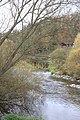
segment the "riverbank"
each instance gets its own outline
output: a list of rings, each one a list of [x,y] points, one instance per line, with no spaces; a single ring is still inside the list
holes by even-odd
[[[33,88],[30,90],[28,95],[29,99],[25,98],[25,103],[22,104],[25,104],[26,102],[26,108],[30,107],[29,108],[31,112],[31,110],[40,115],[36,115],[37,116],[41,116],[38,118],[42,118],[44,120],[53,120],[54,117],[54,120],[61,120],[65,118],[67,120],[70,118],[70,120],[80,120],[80,89],[76,89],[75,87],[71,87],[72,83],[67,83],[71,81],[67,79],[58,78],[61,76],[51,75],[51,73],[50,72],[38,71],[34,71],[33,70],[32,75],[30,78],[32,79],[31,84],[33,80],[33,83],[34,87],[39,89],[39,92],[33,90]],[[22,114],[27,117],[27,113],[24,114],[26,115]],[[30,103],[28,107],[27,101],[28,102]],[[31,100],[33,102],[30,102],[30,98]],[[29,119],[32,120],[36,120],[34,119]],[[44,92],[41,91],[43,90]],[[33,115],[34,117],[34,114],[32,114]],[[72,80],[71,82],[73,82]],[[35,104],[35,108],[34,106]]]
[[[40,69],[36,71],[38,75],[39,72],[43,72],[46,73],[55,78],[59,78],[72,81],[72,82],[76,82],[76,84],[80,84],[80,79],[77,79],[71,76],[62,74],[60,71],[54,72],[54,73],[47,68],[45,69]]]
[[[54,80],[54,78],[60,81],[66,82],[66,83],[70,84],[70,87],[80,88],[80,80],[79,79],[77,80],[74,78],[70,76],[66,75],[55,74],[51,74],[51,78],[53,78]]]
[[[3,120],[43,120],[41,118],[33,117],[26,117],[13,114],[8,114],[4,116],[0,119]]]
[[[48,71],[43,71],[41,70],[37,72],[32,73],[37,75],[40,76],[45,77],[45,79],[50,79],[48,78],[58,81],[64,82],[69,85],[66,86],[74,87],[75,88],[79,88],[80,90],[80,80],[76,80],[76,79],[72,77],[67,75],[57,74],[50,74],[52,73],[47,70]]]
[[[76,78],[66,74],[66,75],[62,73],[63,72],[56,69],[57,70],[51,70],[51,68],[47,68],[44,72],[49,72],[51,75],[52,76],[55,78],[61,78],[66,80],[75,81],[75,82],[80,84],[80,79],[78,78]]]

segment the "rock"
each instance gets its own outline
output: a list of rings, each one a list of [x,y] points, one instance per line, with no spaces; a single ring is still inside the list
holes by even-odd
[[[71,83],[70,87],[79,88],[80,90],[80,85],[72,84]]]

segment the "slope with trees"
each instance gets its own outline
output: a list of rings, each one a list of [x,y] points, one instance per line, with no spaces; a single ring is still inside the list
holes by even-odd
[[[26,61],[20,61],[25,53],[30,51],[33,50],[33,46],[37,45],[35,44],[36,40],[34,39],[33,41],[33,37],[36,29],[37,29],[40,22],[46,20],[51,17],[54,18],[54,16],[59,16],[59,12],[61,14],[62,9],[71,5],[71,9],[74,6],[79,5],[80,2],[75,0],[74,1],[72,0],[59,1],[55,0],[31,0],[7,0],[3,1],[1,0],[0,3],[0,11],[3,11],[2,15],[0,18],[0,42],[0,55],[2,55],[0,58],[1,63],[0,64],[0,81],[1,85],[0,98],[0,112],[5,113],[11,112],[6,108],[9,108],[11,106],[13,109],[13,106],[17,105],[18,107],[22,107],[26,106],[27,109],[26,103],[25,103],[21,105],[15,103],[17,103],[16,98],[17,100],[20,98],[22,99],[23,97],[23,102],[25,102],[26,90],[30,85],[31,84],[26,83],[25,85],[25,79],[27,78],[26,73],[28,73],[29,69],[28,69]],[[26,32],[23,32],[23,28],[25,24],[28,26]],[[19,25],[21,32],[15,31],[15,28],[19,27],[17,26]],[[49,44],[50,43],[52,38],[50,37],[45,37],[46,38],[45,41],[48,42],[48,38],[50,40]],[[43,46],[43,40],[45,39],[42,39],[42,41],[38,40],[40,45],[42,44]],[[12,36],[14,40],[12,42],[9,38],[9,35],[11,38]],[[52,31],[52,35],[54,33],[53,27],[51,27]],[[45,30],[43,27],[43,36],[44,36]],[[34,89],[37,87],[32,87],[28,89],[30,90],[31,88]],[[48,36],[47,30],[49,29],[47,27],[46,32]],[[23,49],[25,44],[26,44],[25,49]],[[15,32],[17,34],[11,34]],[[37,33],[37,37],[40,37]],[[28,107],[27,111],[27,113],[29,109]],[[42,31],[41,29],[40,33]],[[44,45],[47,46],[47,45],[48,44]],[[26,68],[24,67],[25,65],[26,67]],[[24,91],[23,89],[24,87]]]

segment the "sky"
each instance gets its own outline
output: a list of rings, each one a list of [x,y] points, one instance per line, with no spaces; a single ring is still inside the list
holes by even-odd
[[[2,0],[4,1],[0,2],[0,32],[3,32],[9,30],[10,27],[13,25],[14,21],[14,20],[11,15],[10,8],[10,4],[7,4],[1,7],[1,4],[5,2],[7,2],[7,0]],[[61,13],[59,14],[63,15],[61,14],[65,15],[63,14],[69,14],[70,9],[72,11],[70,12],[75,12],[77,8],[77,6],[76,8],[73,4],[73,6],[69,5],[64,7],[63,5],[63,8],[59,8],[61,9]],[[31,19],[31,14],[30,14],[26,17],[24,25],[27,25]],[[22,11],[21,17],[24,15],[29,8],[31,4],[27,5],[23,12]],[[21,29],[21,24],[20,24],[16,26],[15,29]],[[15,10],[14,7],[12,11],[14,11],[15,14]],[[18,1],[18,0],[14,0],[17,1]],[[34,0],[30,0],[32,1]],[[56,13],[55,15],[57,15]],[[6,29],[7,27],[8,29]],[[23,0],[20,0],[21,1]],[[17,6],[17,3],[16,4]]]

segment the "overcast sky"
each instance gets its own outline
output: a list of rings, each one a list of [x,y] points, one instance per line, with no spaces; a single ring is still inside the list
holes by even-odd
[[[4,7],[0,7],[0,26],[0,32],[6,29],[7,28],[9,29],[12,25],[13,24],[13,20],[11,16],[10,8],[10,4],[5,4],[7,5],[2,6]],[[61,13],[61,14],[68,13],[69,13],[70,7],[71,9],[71,11],[74,12],[76,11],[77,7],[73,6],[75,5],[71,6],[67,5],[69,6],[62,7],[64,8]],[[30,14],[29,14],[26,19],[27,24],[28,23],[31,17]],[[20,24],[18,25],[17,25],[15,29],[21,29],[21,24]],[[27,6],[25,10],[24,10],[22,15],[26,13],[27,8]],[[1,4],[7,1],[8,0],[3,0],[3,2],[0,2],[0,5],[1,6]],[[21,1],[22,1],[23,0],[21,0]],[[68,12],[67,13],[67,11],[68,11]],[[6,30],[6,31],[7,31],[8,30]]]

